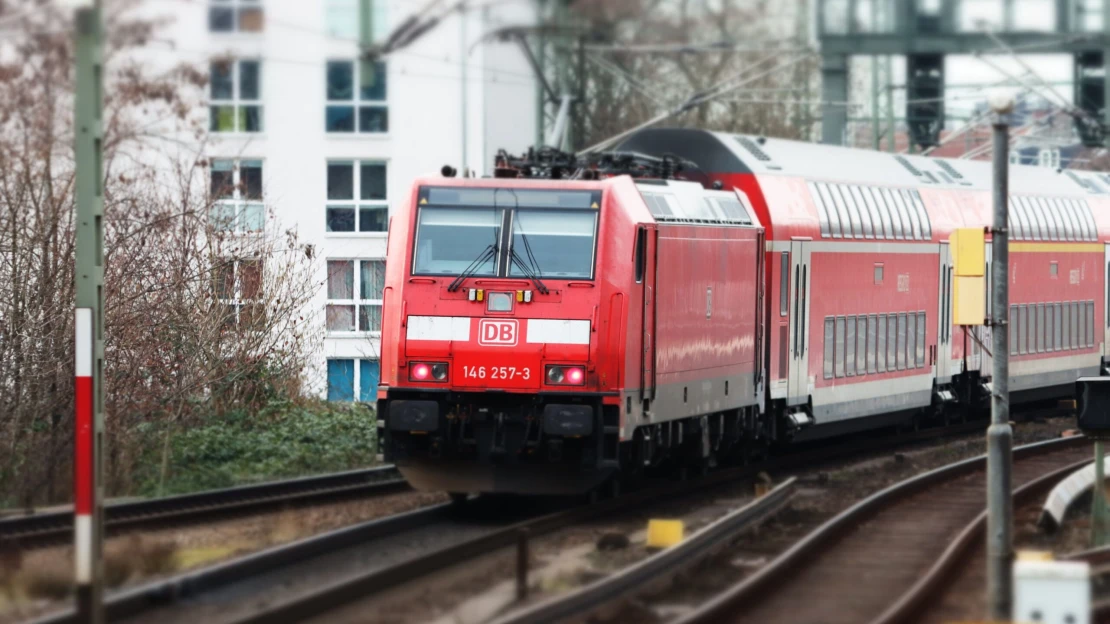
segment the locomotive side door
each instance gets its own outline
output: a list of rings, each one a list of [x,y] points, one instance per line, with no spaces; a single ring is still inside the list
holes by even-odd
[[[655,317],[655,299],[657,231],[654,227],[643,225],[637,231],[635,266],[635,275],[637,282],[642,282],[642,300],[640,304],[642,319],[641,353],[640,358],[641,384],[641,400],[651,400],[655,399]]]
[[[1104,320],[1103,324],[1104,330],[1104,337],[1102,353],[1105,360],[1107,355],[1110,355],[1110,244],[1105,244],[1105,254],[1104,269],[1103,273],[1104,281]]]
[[[952,351],[951,342],[952,336],[951,297],[952,287],[951,278],[952,274],[949,243],[943,242],[939,246],[938,286],[939,290],[937,320],[936,379],[938,383],[948,383],[953,373],[951,355]]]
[[[809,393],[808,349],[809,341],[809,285],[810,251],[805,241],[793,240],[790,243],[791,256],[789,306],[789,326],[787,351],[789,355],[789,363],[787,405],[794,405],[807,403]]]

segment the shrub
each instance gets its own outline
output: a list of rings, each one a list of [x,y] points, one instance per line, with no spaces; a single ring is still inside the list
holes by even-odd
[[[362,405],[311,400],[293,403],[274,401],[257,413],[241,410],[202,419],[201,424],[182,429],[148,431],[149,441],[135,479],[139,495],[152,496],[176,494],[359,467],[374,463],[377,452],[376,437],[376,419],[374,411]],[[162,471],[164,458],[166,467],[164,477]],[[168,457],[163,457],[164,449],[168,450]]]

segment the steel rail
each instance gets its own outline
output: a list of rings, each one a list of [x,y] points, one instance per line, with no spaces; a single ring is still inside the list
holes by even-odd
[[[754,526],[779,510],[789,501],[793,494],[796,477],[792,477],[767,494],[731,512],[698,531],[676,546],[661,551],[623,570],[603,578],[565,596],[556,596],[532,606],[494,620],[494,624],[545,624],[583,615],[639,591],[646,586],[663,582],[702,560],[738,534]]]
[[[346,471],[145,500],[114,503],[105,507],[107,529],[113,533],[123,530],[203,521],[226,514],[308,504],[351,497],[384,495],[408,490],[409,486],[399,476],[395,467],[390,465],[366,469]],[[23,549],[46,545],[71,539],[73,528],[73,512],[66,510],[20,516],[10,516],[0,520],[0,545],[11,544]]]
[[[475,538],[414,557],[383,569],[351,576],[260,609],[233,622],[292,622],[325,612],[354,601],[370,598],[390,588],[514,544],[521,529],[528,529],[531,537],[538,537],[593,518],[649,504],[662,497],[685,495],[756,475],[765,470],[789,470],[869,452],[884,452],[921,442],[964,434],[982,429],[982,421],[921,430],[895,437],[885,436],[852,440],[838,445],[794,450],[786,454],[750,465],[718,471],[692,481],[672,482],[597,503],[512,523]],[[152,609],[168,607],[183,601],[194,601],[206,592],[218,590],[225,584],[241,581],[382,537],[394,538],[407,531],[448,519],[452,505],[444,504],[344,528],[228,561],[209,568],[114,593],[106,598],[106,612],[111,620],[134,617]],[[35,621],[44,624],[76,622],[74,611],[63,611]],[[482,503],[480,497],[469,504]]]
[[[986,455],[960,461],[926,472],[886,488],[858,502],[829,520],[797,542],[761,569],[705,602],[700,607],[678,619],[676,624],[690,624],[740,619],[740,608],[754,605],[764,597],[761,593],[787,578],[798,565],[813,558],[836,542],[839,538],[885,509],[892,508],[899,502],[909,496],[969,474],[985,469]],[[1025,459],[1059,451],[1090,442],[1080,435],[1031,444],[1014,449],[1014,459]],[[1052,472],[1061,475],[1082,462]],[[895,602],[913,602],[903,594]],[[958,552],[958,543],[948,549]]]
[[[275,568],[291,565],[322,553],[331,552],[369,540],[392,536],[419,527],[426,526],[444,518],[452,508],[451,502],[437,505],[366,522],[265,550],[228,561],[194,572],[151,583],[111,595],[105,601],[105,615],[111,621],[137,616],[150,609],[188,599],[233,581],[257,575]],[[36,624],[75,624],[79,621],[73,609],[32,620]]]
[[[761,471],[797,468],[870,451],[886,451],[900,444],[906,445],[983,429],[981,422],[975,422],[917,431],[899,436],[896,442],[885,436],[872,439],[854,440],[842,444],[792,452],[782,456],[747,466],[722,470],[689,482],[672,483],[622,495],[617,498],[552,514],[511,525],[490,534],[406,561],[396,566],[363,574],[336,582],[319,590],[271,606],[240,619],[232,620],[236,624],[263,624],[293,622],[320,615],[343,605],[370,598],[398,585],[515,544],[522,529],[527,529],[531,538],[540,537],[573,524],[585,522],[601,516],[641,507],[661,498],[685,495],[756,475]]]
[[[931,598],[935,598],[945,589],[960,564],[965,562],[975,545],[984,539],[988,512],[984,511],[963,529],[915,585],[872,622],[872,624],[891,624],[908,621],[922,613],[923,608]],[[1050,472],[1015,489],[1012,493],[1015,505],[1024,503],[1068,476],[1077,469],[1090,463],[1091,459],[1085,459]]]

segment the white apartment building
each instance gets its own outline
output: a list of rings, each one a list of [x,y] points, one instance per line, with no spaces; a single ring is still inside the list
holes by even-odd
[[[243,230],[261,229],[266,218],[278,219],[282,228],[296,227],[302,242],[313,245],[323,285],[312,304],[314,315],[327,325],[327,333],[308,366],[310,391],[333,400],[376,400],[386,228],[392,207],[406,200],[414,177],[436,173],[445,164],[486,174],[499,147],[521,152],[535,140],[536,82],[525,57],[515,45],[483,41],[484,35],[500,27],[535,23],[534,0],[470,0],[464,12],[443,11],[457,2],[442,2],[428,14],[444,16],[440,23],[412,44],[365,69],[359,59],[359,11],[365,0],[147,0],[156,13],[171,13],[174,19],[168,30],[173,56],[210,68],[208,99],[212,188],[239,186],[224,202],[227,227]],[[370,0],[373,34],[378,41],[409,16],[433,4],[427,0]]]

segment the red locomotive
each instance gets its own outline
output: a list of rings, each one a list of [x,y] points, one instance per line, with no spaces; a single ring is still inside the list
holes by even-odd
[[[990,172],[987,163],[943,160],[691,130],[646,130],[629,137],[620,150],[694,162],[697,182],[610,177],[602,180],[426,178],[415,182],[410,201],[392,217],[386,276],[379,417],[384,453],[416,488],[460,492],[558,493],[590,490],[616,474],[667,461],[681,468],[704,468],[723,456],[761,453],[769,444],[977,413],[990,393],[989,328],[967,332],[952,323],[949,235],[954,228],[989,226]],[[1018,166],[1012,177],[1011,387],[1014,402],[1069,393],[1075,377],[1099,373],[1106,347],[1110,224],[1110,175]]]

